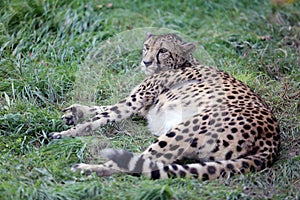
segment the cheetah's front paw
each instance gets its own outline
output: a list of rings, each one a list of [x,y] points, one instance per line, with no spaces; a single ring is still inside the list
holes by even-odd
[[[78,124],[78,122],[84,119],[87,111],[89,110],[89,108],[88,106],[84,106],[79,104],[74,104],[62,110],[62,112],[66,113],[61,118],[65,121],[67,125],[74,125]]]

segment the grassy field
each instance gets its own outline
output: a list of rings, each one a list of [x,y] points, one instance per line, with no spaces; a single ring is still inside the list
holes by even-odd
[[[1,0],[0,5],[0,179],[0,199],[300,199],[300,23],[300,1],[284,5],[272,5],[268,0],[257,0],[207,1],[203,0],[179,1],[145,1],[51,0]],[[152,181],[144,177],[134,177],[127,175],[117,175],[107,178],[100,178],[94,175],[90,177],[69,171],[72,164],[81,162],[92,163],[100,162],[99,150],[107,146],[122,148],[136,152],[141,152],[155,139],[145,131],[145,122],[137,118],[125,121],[119,124],[105,127],[95,136],[50,141],[47,134],[68,129],[60,119],[62,108],[78,101],[102,105],[114,103],[141,79],[141,75],[133,76],[138,69],[138,64],[141,57],[141,50],[137,49],[115,53],[116,49],[126,46],[128,40],[121,41],[122,44],[105,42],[121,33],[143,32],[147,27],[157,27],[180,32],[199,44],[209,57],[201,61],[211,63],[210,58],[217,67],[230,73],[247,84],[265,99],[280,122],[282,141],[280,157],[271,169],[267,169],[261,172],[204,182],[192,179],[176,179]],[[104,46],[105,52],[98,52],[101,58],[108,54],[107,59],[98,63],[94,60],[91,65],[91,52],[96,52]],[[139,36],[135,41],[142,41],[144,36]],[[93,89],[84,92],[84,88]],[[81,77],[88,77],[91,82]]]

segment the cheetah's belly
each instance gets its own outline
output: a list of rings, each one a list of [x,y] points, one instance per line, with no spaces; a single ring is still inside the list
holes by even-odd
[[[198,103],[192,101],[179,98],[175,100],[165,100],[167,99],[166,95],[161,95],[158,99],[158,103],[152,107],[150,109],[146,117],[148,122],[148,127],[153,135],[159,136],[165,133],[182,122],[185,122],[193,116],[199,113],[203,110],[203,107],[199,107]]]

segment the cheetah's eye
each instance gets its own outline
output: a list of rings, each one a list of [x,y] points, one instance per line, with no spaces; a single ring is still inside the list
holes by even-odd
[[[159,52],[161,53],[165,53],[169,51],[165,48],[161,48]]]
[[[144,47],[146,51],[147,49],[147,52],[150,48],[149,45],[145,44]]]

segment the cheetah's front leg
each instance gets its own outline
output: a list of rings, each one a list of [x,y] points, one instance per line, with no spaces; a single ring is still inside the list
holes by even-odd
[[[132,96],[125,100],[113,106],[108,107],[106,111],[96,115],[88,121],[82,124],[79,124],[72,128],[68,130],[57,133],[53,133],[50,137],[53,139],[58,139],[66,136],[71,137],[80,136],[91,135],[93,131],[94,131],[100,127],[109,123],[113,122],[117,122],[127,118],[133,115],[133,114],[137,114],[139,110],[143,107],[144,104],[135,100],[137,99],[137,95],[133,96],[135,97]]]
[[[152,105],[155,98],[159,92],[154,90],[150,92],[143,92],[149,90],[154,87],[151,83],[150,84],[151,80],[146,80],[133,90],[129,97],[112,106],[106,107],[105,111],[98,114],[85,123],[76,125],[76,126],[68,130],[57,133],[53,133],[50,137],[54,139],[60,138],[64,136],[77,136],[90,135],[91,132],[102,126],[112,122],[117,122],[130,117],[131,116],[138,113],[145,108],[150,105]],[[77,110],[78,107],[82,110],[89,109],[84,106],[77,106],[67,109],[67,112],[71,112],[71,115],[76,116],[77,118],[81,118],[81,114]],[[75,111],[73,115],[72,109]],[[156,88],[160,88],[157,85]]]

